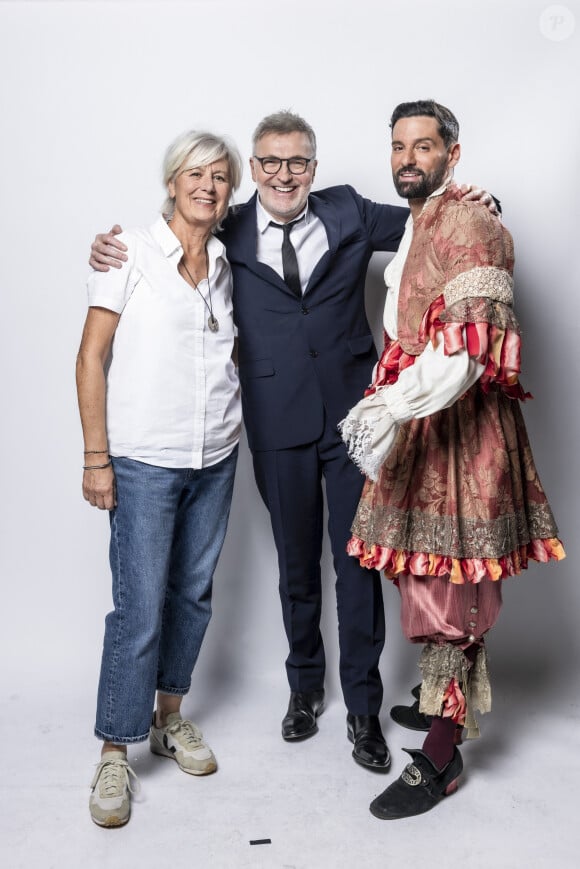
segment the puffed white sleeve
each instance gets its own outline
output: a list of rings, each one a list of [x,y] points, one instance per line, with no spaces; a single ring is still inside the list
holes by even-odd
[[[484,366],[469,356],[467,350],[461,350],[449,356],[444,355],[444,341],[440,340],[435,348],[430,342],[413,365],[403,370],[394,384],[387,386],[379,386],[374,393],[362,399],[339,424],[339,430],[352,460],[368,478],[376,482],[382,464],[393,447],[400,425],[414,418],[423,418],[450,406],[478,380],[484,370]]]
[[[486,367],[468,354],[467,349],[462,349],[450,355],[444,355],[444,341],[440,339],[435,348],[430,341],[414,364],[401,372],[396,383],[384,389],[381,396],[383,402],[389,413],[397,423],[401,424],[415,418],[423,418],[451,406],[478,380]]]

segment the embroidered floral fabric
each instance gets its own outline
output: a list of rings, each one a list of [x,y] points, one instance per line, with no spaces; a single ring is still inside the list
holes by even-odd
[[[364,419],[351,420],[350,436],[355,439],[360,462],[371,449],[378,455],[381,445],[387,447],[372,480],[366,480],[347,550],[366,566],[381,569],[393,578],[400,572],[449,577],[455,583],[495,580],[522,572],[530,559],[541,561],[565,557],[555,522],[536,469],[518,400],[528,397],[518,382],[520,367],[520,333],[511,303],[512,242],[508,232],[481,207],[458,202],[456,187],[427,205],[416,224],[399,291],[398,316],[399,341],[387,341],[366,400],[369,411]],[[412,364],[435,334],[442,334],[447,355],[464,348],[486,367],[479,381],[449,408],[394,428],[392,443],[378,442],[373,410],[380,406],[380,390],[397,381],[400,372]],[[393,428],[387,419],[386,427],[392,434]]]

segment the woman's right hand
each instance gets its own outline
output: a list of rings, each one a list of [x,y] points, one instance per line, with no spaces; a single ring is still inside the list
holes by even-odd
[[[84,470],[82,488],[84,498],[93,506],[103,510],[113,510],[117,505],[115,479],[113,468],[110,464],[108,467],[96,470]]]
[[[112,227],[111,232],[104,234],[98,234],[91,246],[91,255],[89,261],[90,266],[97,271],[105,272],[109,270],[109,267],[120,268],[127,258],[124,252],[127,251],[127,246],[115,237],[117,235],[122,232],[122,228],[117,224]]]

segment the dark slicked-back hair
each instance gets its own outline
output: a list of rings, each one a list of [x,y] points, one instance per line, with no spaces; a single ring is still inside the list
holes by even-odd
[[[288,110],[283,110],[263,118],[254,132],[252,140],[254,154],[258,142],[262,137],[271,133],[284,135],[296,132],[303,133],[307,135],[314,157],[316,154],[316,137],[313,128],[302,117]]]
[[[411,117],[425,116],[434,118],[438,124],[438,132],[447,148],[456,143],[459,136],[459,124],[455,116],[449,109],[433,100],[417,100],[419,101],[401,103],[394,109],[390,121],[391,131],[399,119]]]

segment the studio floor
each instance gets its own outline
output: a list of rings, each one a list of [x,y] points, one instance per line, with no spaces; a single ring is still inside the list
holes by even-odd
[[[579,703],[562,691],[559,702],[531,702],[533,679],[522,687],[500,678],[496,685],[494,713],[482,719],[482,738],[462,747],[465,769],[458,791],[425,816],[393,822],[375,820],[368,811],[368,802],[400,773],[405,761],[402,746],[419,747],[421,736],[397,727],[387,715],[390,704],[407,700],[402,687],[385,701],[382,722],[393,756],[392,770],[384,776],[354,765],[345,731],[345,711],[338,692],[330,696],[316,736],[302,743],[286,744],[278,733],[287,698],[281,675],[271,672],[250,693],[245,685],[217,691],[201,713],[187,697],[183,711],[196,719],[216,754],[220,766],[216,774],[201,778],[184,775],[172,761],[151,755],[146,743],[129,750],[129,759],[142,784],[128,826],[115,830],[100,829],[91,822],[88,811],[89,785],[99,749],[91,734],[94,695],[78,686],[56,680],[6,694],[0,734],[2,769],[0,785],[0,865],[6,869],[132,869],[138,867],[165,869],[339,869],[392,867],[461,866],[477,869],[570,869],[578,865],[577,826],[580,806]],[[268,844],[250,844],[267,838]]]

